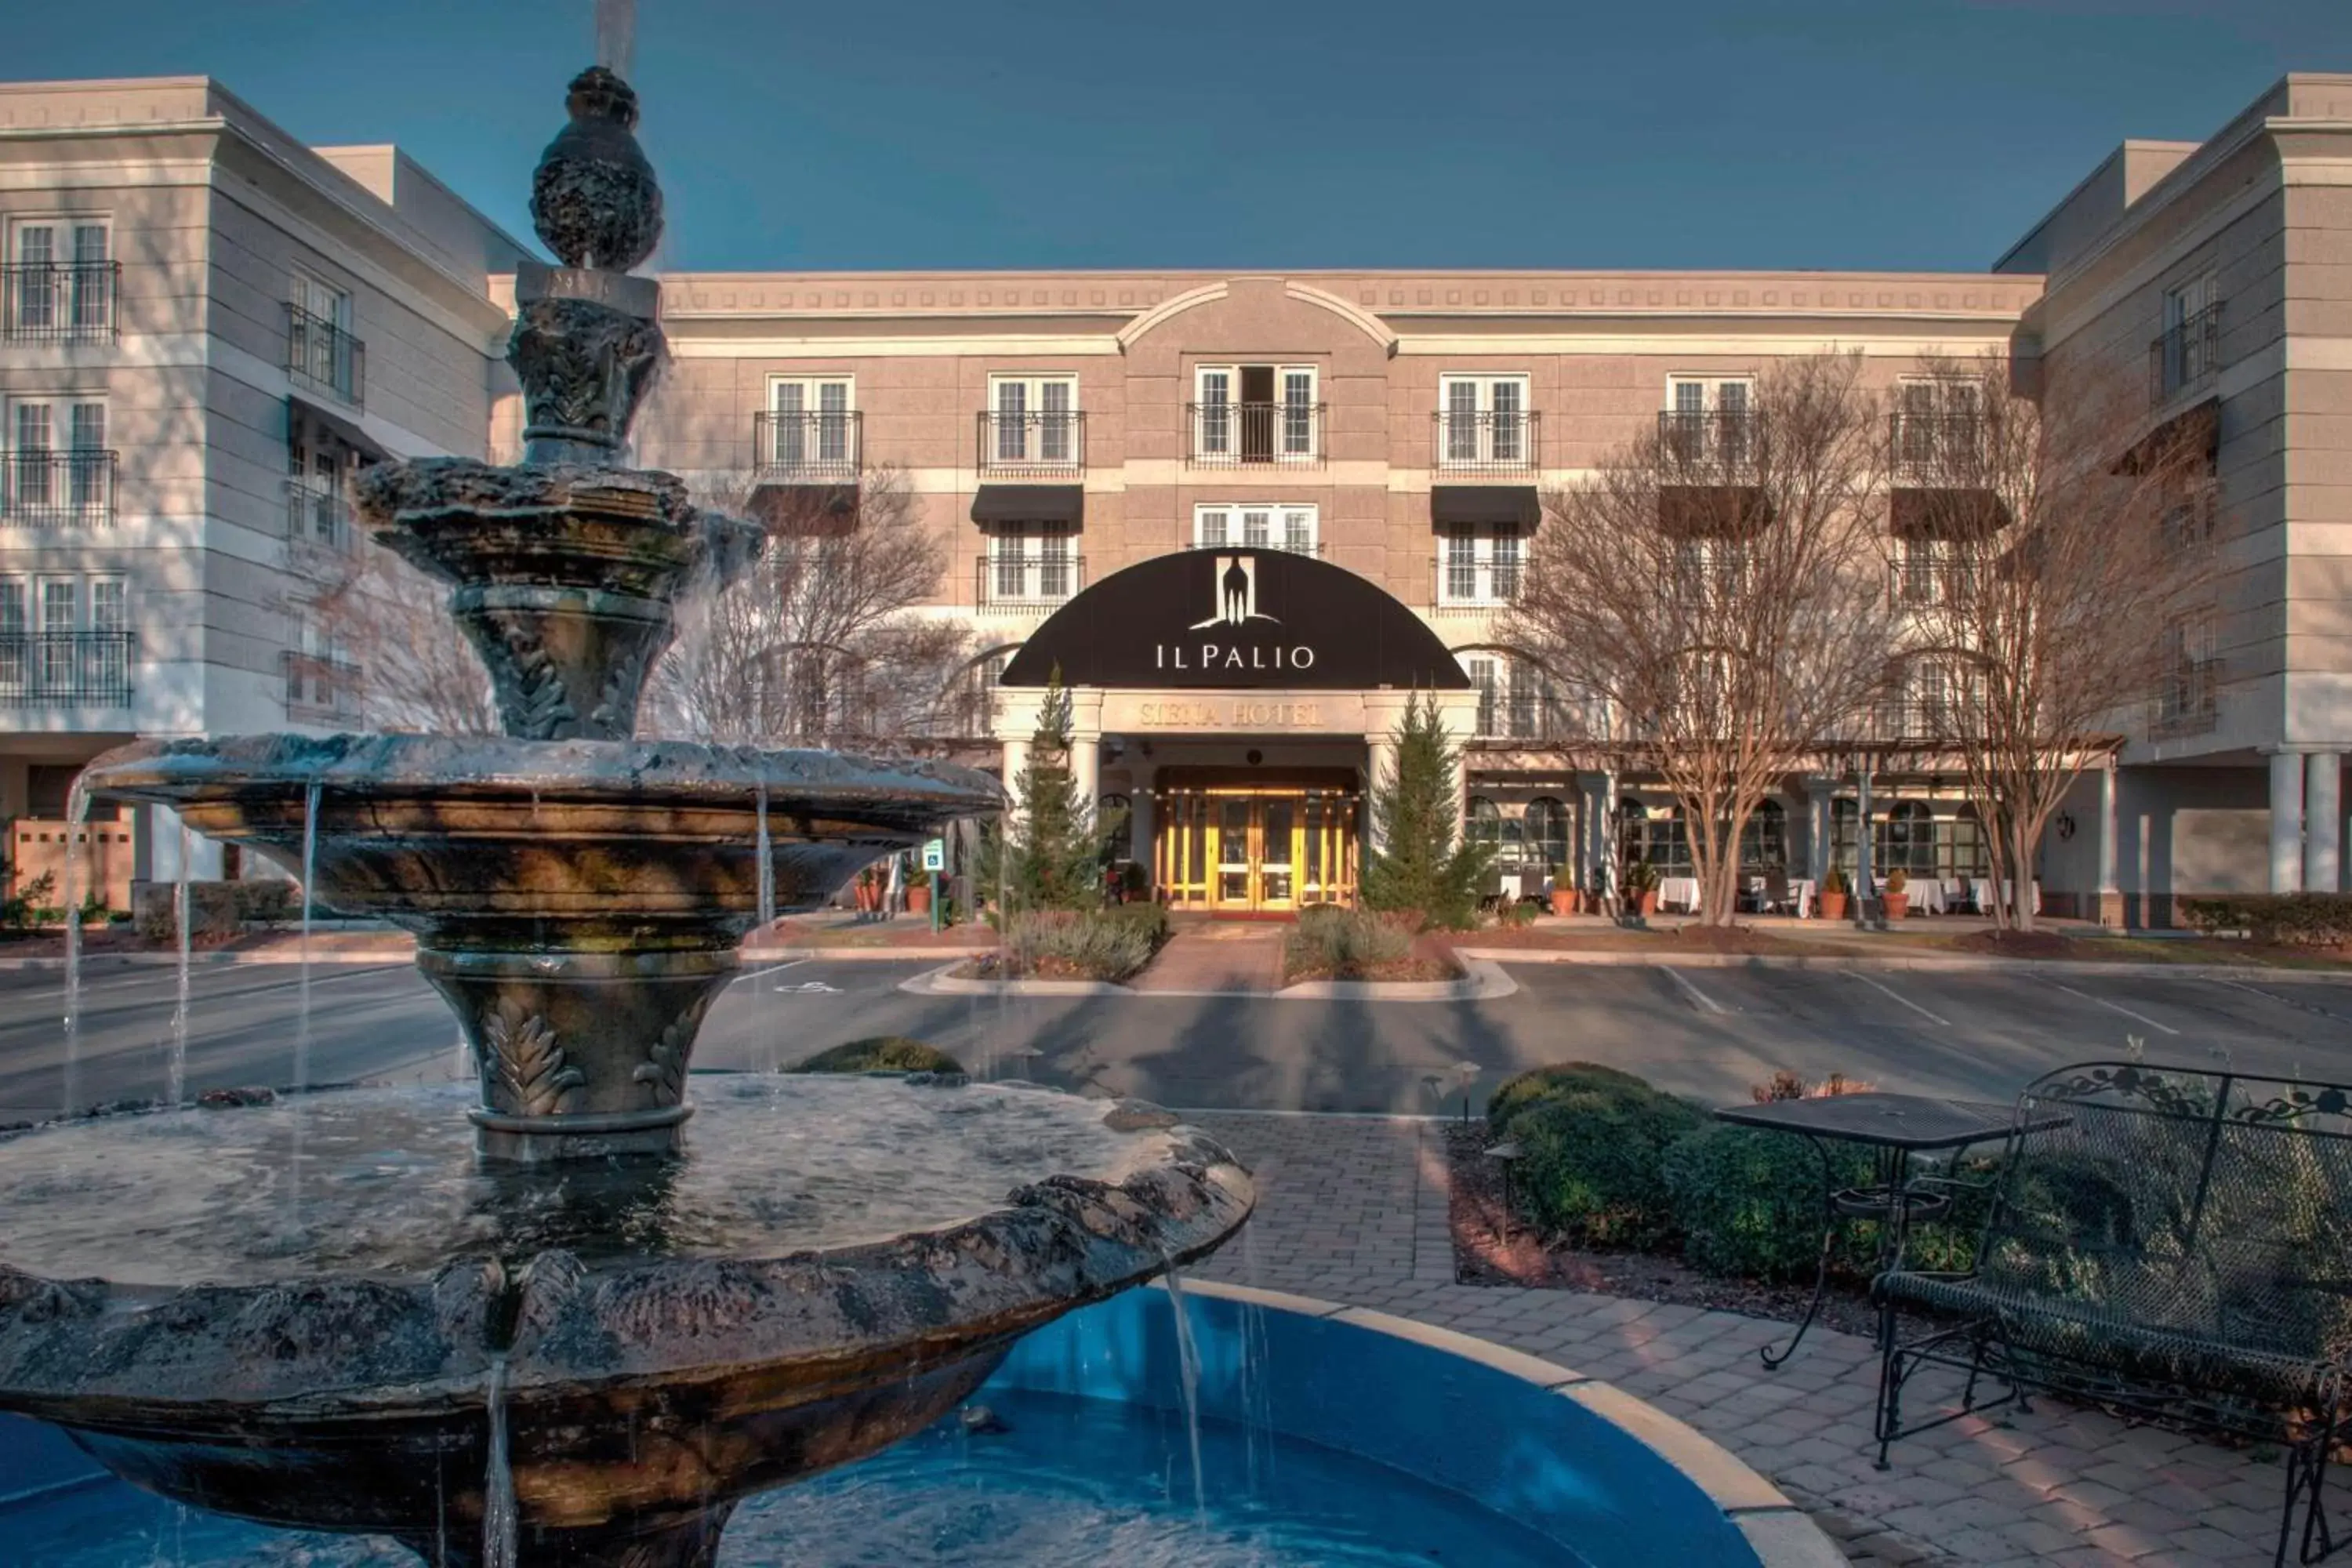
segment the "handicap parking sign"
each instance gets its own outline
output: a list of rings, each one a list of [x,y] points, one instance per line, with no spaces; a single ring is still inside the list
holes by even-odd
[[[935,838],[926,842],[922,848],[922,869],[928,872],[936,872],[945,869],[945,844],[942,838]]]

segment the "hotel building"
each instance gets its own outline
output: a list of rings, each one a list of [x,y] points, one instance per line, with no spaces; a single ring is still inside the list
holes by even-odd
[[[2219,476],[2225,575],[2209,615],[2147,632],[2176,650],[2176,677],[2058,819],[2038,867],[2049,910],[2161,924],[2183,892],[2343,886],[2341,760],[2352,724],[2352,76],[2289,76],[2205,143],[2127,142],[1986,271],[1967,273],[1494,271],[687,273],[662,279],[672,364],[637,433],[637,460],[712,486],[750,487],[754,510],[802,516],[894,469],[950,563],[927,613],[968,624],[985,720],[970,733],[914,737],[1015,774],[1053,668],[1073,690],[1076,771],[1160,896],[1183,906],[1252,912],[1349,895],[1367,829],[1366,795],[1410,693],[1432,690],[1465,749],[1465,814],[1515,864],[1585,869],[1617,838],[1672,867],[1682,845],[1668,799],[1624,760],[1564,735],[1557,680],[1497,631],[1549,487],[1574,480],[1637,433],[1736,430],[1758,375],[1777,358],[1833,347],[1860,353],[1898,458],[1927,399],[1922,357],[2095,346],[2146,393],[2147,426],[2204,433]],[[0,812],[48,813],[71,766],[122,736],[334,723],[337,656],[303,641],[300,552],[341,540],[340,479],[359,462],[429,451],[507,453],[516,418],[499,363],[515,245],[391,148],[303,150],[207,81],[0,89],[0,199],[11,280],[0,353],[11,483],[0,514]],[[1958,877],[1980,868],[1981,837],[1953,763],[1875,730],[1787,783],[1749,834],[1757,867],[1850,865],[1865,830],[1878,867]],[[1890,591],[1909,583],[1900,540]]]

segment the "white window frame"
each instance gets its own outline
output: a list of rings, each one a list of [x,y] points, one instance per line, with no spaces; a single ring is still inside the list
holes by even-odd
[[[1442,608],[1495,608],[1512,603],[1526,569],[1526,535],[1514,526],[1490,524],[1451,525],[1441,533],[1437,574],[1437,602]]]
[[[2218,342],[2210,345],[2203,333],[2188,331],[2188,324],[2220,302],[2218,271],[2209,268],[2164,289],[2161,307],[2165,363],[2161,393],[2166,395],[2201,384],[2217,370],[2217,363],[2208,363],[2209,355],[2218,362]]]
[[[1268,416],[1268,464],[1312,464],[1318,461],[1321,443],[1319,366],[1252,360],[1197,364],[1193,367],[1194,409],[1193,452],[1223,462],[1244,462],[1242,433],[1245,417],[1231,412],[1244,406],[1239,395],[1244,369],[1268,369],[1272,374],[1273,402]],[[1293,420],[1288,393],[1296,378],[1305,379],[1304,420]],[[1223,395],[1213,401],[1228,410],[1222,417],[1212,412],[1211,378],[1223,376]]]
[[[44,213],[14,216],[8,220],[5,259],[15,266],[45,265],[63,270],[112,260],[111,214]],[[37,286],[29,275],[19,274],[10,294],[11,329],[52,331],[58,327],[58,313],[61,310],[73,329],[94,329],[102,325],[107,304],[105,281],[85,293],[79,270],[68,270],[62,281],[55,276]],[[37,232],[53,236],[48,255],[37,259],[25,256],[26,236]],[[98,236],[96,255],[85,254],[86,236]]]
[[[768,451],[755,455],[761,468],[785,472],[856,467],[861,461],[856,420],[856,376],[852,373],[772,374],[766,383],[765,409],[772,416],[816,416],[814,420],[797,419],[788,426],[778,418],[771,423]],[[838,389],[838,407],[828,403],[827,393]],[[793,393],[795,406],[786,407],[786,392]],[[837,426],[824,417],[829,415],[839,415]]]
[[[0,574],[0,697],[21,699],[32,694],[118,684],[127,677],[127,651],[121,644],[102,645],[82,641],[82,633],[129,631],[131,623],[127,574],[112,571],[88,573],[32,572]],[[60,621],[49,613],[62,589],[66,614]],[[111,609],[100,614],[100,599],[108,600]]]
[[[990,533],[982,560],[986,584],[985,604],[990,607],[1050,605],[1065,603],[1077,592],[1079,571],[1078,532],[1066,524],[1041,522],[1001,523]]]
[[[1723,448],[1721,430],[1712,416],[1738,410],[1753,411],[1756,377],[1752,373],[1670,373],[1666,378],[1663,410],[1673,415],[1698,416],[1696,438],[1678,435],[1675,439],[1692,443],[1679,451],[1685,461],[1722,460],[1738,456]],[[1727,401],[1723,394],[1736,388],[1738,398]],[[1696,398],[1685,396],[1685,391],[1696,391]]]
[[[983,466],[1076,471],[1079,466],[1079,376],[1074,372],[1012,372],[990,374],[988,401],[991,430]],[[1057,392],[1061,398],[1060,406],[1050,406]],[[1008,398],[1017,402],[1017,408],[1008,406]]]
[[[110,410],[106,395],[74,393],[14,395],[0,401],[0,524],[8,521],[20,508],[73,511],[88,519],[102,516],[111,499],[108,477],[102,465],[68,466],[62,472],[46,461],[34,461],[33,455],[106,451]],[[21,437],[27,426],[22,411],[34,409],[42,411],[43,440],[39,446],[23,445]]]
[[[1440,468],[1477,468],[1508,465],[1533,468],[1530,374],[1524,373],[1441,373],[1438,394],[1439,436],[1437,450]],[[1516,406],[1507,410],[1497,407],[1506,400],[1496,395],[1507,387],[1516,397]],[[1471,393],[1466,404],[1457,400],[1457,388]],[[1499,416],[1506,412],[1517,416],[1508,421]]]
[[[1240,549],[1308,554],[1320,554],[1319,504],[1267,500],[1195,503],[1192,541],[1195,549]]]
[[[312,385],[331,390],[345,399],[355,399],[362,393],[354,329],[355,307],[352,290],[299,265],[289,270],[289,301],[312,321],[325,322],[333,331],[324,338],[305,329],[301,364],[295,366],[292,373]]]

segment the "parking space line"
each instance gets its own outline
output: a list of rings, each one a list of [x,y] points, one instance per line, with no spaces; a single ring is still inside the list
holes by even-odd
[[[1849,971],[1853,978],[1859,980],[1895,1001],[1940,1026],[1949,1026],[1948,1021],[1867,974],[1857,971]]]
[[[2141,1023],[2168,1035],[2178,1036],[2182,1031],[2134,1010],[2053,980],[2049,983],[2059,990]]]
[[[2277,1005],[2296,1009],[2340,1023],[2352,1022],[2343,1015],[2329,1008],[2288,995],[2284,995],[2234,979],[2213,977],[2213,983],[2245,992]]]
[[[1702,1010],[1718,1016],[1727,1016],[1728,1011],[1704,993],[1678,970],[1669,965],[1658,966],[1676,985],[1693,1004]]]

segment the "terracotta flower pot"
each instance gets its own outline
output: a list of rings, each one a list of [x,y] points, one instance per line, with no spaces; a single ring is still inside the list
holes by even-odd
[[[1655,889],[1643,890],[1640,896],[1639,911],[1641,916],[1645,919],[1656,914],[1658,907],[1658,894]]]
[[[1908,892],[1886,892],[1882,896],[1885,917],[1892,921],[1906,917],[1908,906]]]
[[[927,881],[917,881],[908,886],[907,894],[908,912],[915,914],[927,914],[930,907],[930,889]]]
[[[1831,891],[1822,891],[1817,896],[1820,917],[1827,921],[1836,921],[1845,919],[1848,895],[1843,892]]]
[[[1549,894],[1550,911],[1556,916],[1568,916],[1577,913],[1579,896],[1574,889],[1556,888]]]

